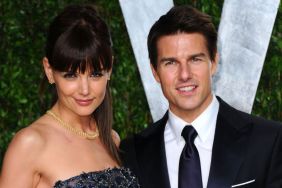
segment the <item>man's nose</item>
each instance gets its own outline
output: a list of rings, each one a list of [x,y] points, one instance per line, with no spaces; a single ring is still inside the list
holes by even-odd
[[[179,70],[178,69],[179,74],[178,72],[179,76],[179,79],[183,81],[186,81],[191,78],[192,73],[191,72],[191,67],[188,62],[182,62],[184,63],[180,63]]]

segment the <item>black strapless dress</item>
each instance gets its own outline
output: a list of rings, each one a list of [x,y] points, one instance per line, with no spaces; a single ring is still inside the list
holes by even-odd
[[[137,179],[133,174],[128,168],[113,168],[109,169],[103,170],[102,171],[83,173],[77,176],[72,177],[66,180],[61,181],[57,181],[54,186],[54,188],[140,188],[140,186]]]

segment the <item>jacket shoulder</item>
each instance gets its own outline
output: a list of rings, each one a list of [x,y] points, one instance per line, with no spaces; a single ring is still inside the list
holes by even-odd
[[[236,124],[236,126],[251,124],[256,128],[271,130],[276,131],[281,130],[282,126],[282,123],[277,121],[269,120],[265,118],[250,114],[247,113],[240,110],[236,109],[228,104],[219,97],[217,97],[220,104],[219,112],[219,116],[223,117],[223,118],[231,124]]]

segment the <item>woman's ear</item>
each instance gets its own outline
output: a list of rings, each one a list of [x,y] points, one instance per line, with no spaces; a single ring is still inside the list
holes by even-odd
[[[110,80],[111,75],[112,71],[112,69],[110,69],[107,73],[107,80]]]
[[[53,71],[51,67],[47,58],[45,56],[42,61],[43,66],[44,68],[45,74],[47,77],[50,84],[56,83],[54,82]]]
[[[110,80],[111,75],[112,71],[112,68],[107,72],[107,80]],[[113,67],[114,61],[114,56],[112,56],[112,66],[111,67]]]

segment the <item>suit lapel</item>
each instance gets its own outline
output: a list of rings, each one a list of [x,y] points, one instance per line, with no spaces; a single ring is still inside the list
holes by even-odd
[[[136,144],[138,149],[136,152],[138,164],[140,169],[141,177],[147,177],[142,180],[148,185],[143,187],[149,187],[156,188],[154,187],[170,188],[169,178],[168,174],[166,158],[165,150],[164,137],[164,130],[168,116],[167,112],[164,117],[159,121],[150,126],[154,126],[150,131],[140,135],[136,139]]]
[[[252,126],[248,126],[248,122],[244,122],[241,117],[237,116],[236,110],[231,107],[224,102],[219,98],[220,106],[217,121],[213,147],[209,179],[207,188],[220,188],[231,187],[231,186],[235,179],[239,169],[242,164],[250,133]]]

